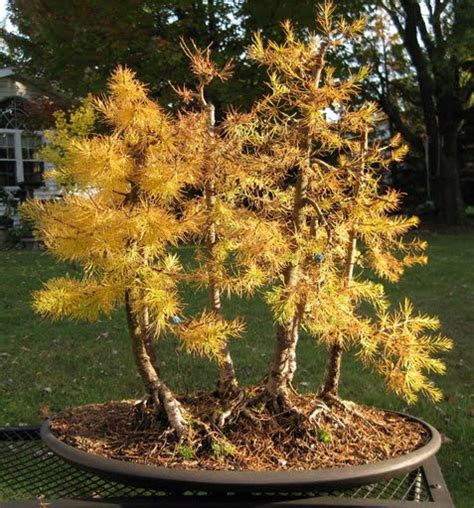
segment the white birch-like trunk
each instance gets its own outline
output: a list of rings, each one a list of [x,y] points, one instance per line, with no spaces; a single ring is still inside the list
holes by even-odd
[[[148,336],[133,308],[128,290],[125,296],[127,321],[132,344],[132,349],[135,362],[147,394],[152,401],[156,410],[162,408],[171,426],[174,430],[178,438],[184,437],[188,430],[188,426],[184,417],[181,405],[167,386],[161,379],[158,372]]]

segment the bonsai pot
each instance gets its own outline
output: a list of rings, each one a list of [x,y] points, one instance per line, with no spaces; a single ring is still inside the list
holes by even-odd
[[[375,463],[328,469],[271,471],[259,471],[237,470],[233,471],[191,470],[144,465],[107,458],[80,450],[59,440],[52,432],[49,419],[45,421],[41,428],[41,439],[58,456],[81,469],[87,470],[106,478],[140,487],[177,491],[200,490],[216,492],[290,492],[347,488],[372,483],[407,473],[416,469],[429,458],[435,455],[441,446],[441,437],[437,430],[422,420],[401,413],[397,413],[424,426],[430,438],[428,442],[416,450],[407,454]]]

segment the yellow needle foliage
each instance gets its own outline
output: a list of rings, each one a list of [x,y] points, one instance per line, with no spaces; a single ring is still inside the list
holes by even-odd
[[[44,161],[52,163],[55,168],[59,168],[69,162],[69,148],[73,139],[79,139],[88,135],[92,130],[94,126],[96,117],[90,96],[83,100],[79,106],[67,114],[62,111],[55,112],[55,129],[46,131],[45,136],[47,142],[41,151],[41,156]],[[46,172],[45,177],[53,179],[60,185],[67,187],[72,183],[63,177],[60,172],[54,170]]]
[[[443,362],[431,355],[435,353],[449,351],[452,347],[452,341],[440,334],[433,336],[426,332],[435,331],[440,327],[438,319],[420,314],[414,314],[413,306],[409,300],[405,299],[398,309],[392,313],[384,312],[380,314],[373,327],[372,333],[367,335],[363,334],[363,346],[360,351],[359,356],[366,365],[385,376],[388,388],[402,396],[410,403],[417,402],[419,391],[436,402],[442,399],[442,393],[426,375],[431,373],[444,374],[445,366]]]
[[[291,384],[294,366],[288,363],[296,354],[297,331],[302,328],[329,349],[332,363],[340,369],[340,351],[355,346],[362,361],[386,378],[388,387],[412,403],[420,392],[437,401],[441,395],[427,375],[444,373],[444,365],[435,355],[452,347],[450,340],[432,333],[438,326],[437,319],[415,314],[408,300],[396,311],[390,311],[383,285],[370,279],[373,274],[392,283],[398,281],[407,267],[426,263],[426,242],[404,235],[419,223],[417,218],[398,215],[402,195],[382,186],[382,176],[392,162],[400,161],[407,150],[397,135],[384,145],[374,134],[382,116],[373,103],[355,106],[367,69],[341,80],[326,63],[327,55],[363,32],[363,19],[350,24],[334,16],[331,3],[325,3],[320,10],[318,32],[299,40],[290,23],[283,24],[284,42],[264,41],[256,34],[249,54],[268,71],[268,91],[247,114],[230,110],[220,125],[215,125],[213,108],[206,96],[206,88],[213,79],[227,80],[231,72],[231,62],[220,69],[212,62],[210,50],[183,45],[197,83],[194,88],[175,88],[186,105],[195,100],[199,104],[170,115],[148,97],[147,90],[128,69],[118,68],[111,77],[107,96],[89,100],[69,123],[59,115],[57,136],[49,149],[57,165],[54,176],[67,185],[64,200],[47,202],[31,201],[23,207],[23,214],[36,222],[37,234],[56,258],[79,263],[85,272],[81,279],[61,278],[50,281],[35,295],[35,309],[45,316],[96,319],[100,313],[109,314],[126,298],[144,331],[157,337],[164,331],[174,332],[187,352],[223,361],[227,340],[244,332],[241,320],[227,321],[221,315],[220,294],[251,294],[262,286],[277,327],[276,356],[268,378],[283,370],[274,382]],[[210,290],[211,305],[198,316],[186,316],[179,291],[179,282],[191,282]],[[183,241],[197,241],[197,267],[184,271],[177,256],[169,251]],[[85,127],[95,118],[107,125],[107,134],[91,135]],[[372,308],[372,315],[361,311],[364,302]]]
[[[222,319],[216,319],[215,313],[204,312],[200,316],[195,318],[184,326],[180,326],[177,332],[186,351],[195,355],[215,359],[219,364],[222,360],[222,348],[230,338],[241,336],[244,330],[243,324],[239,319],[231,321]]]
[[[423,373],[433,371],[441,374],[441,361],[432,357],[436,352],[446,350],[448,342],[419,332],[421,318],[412,316],[410,307],[405,304],[399,313],[391,314],[386,311],[388,305],[383,286],[366,278],[365,269],[391,282],[399,281],[406,267],[426,263],[426,243],[415,238],[405,240],[403,235],[418,224],[418,218],[395,215],[402,197],[398,191],[382,188],[381,178],[391,163],[402,159],[407,149],[397,135],[385,145],[375,139],[369,144],[369,134],[375,130],[382,116],[374,104],[354,105],[368,70],[364,69],[346,79],[335,78],[334,69],[326,65],[326,56],[360,34],[363,28],[363,19],[349,24],[333,15],[333,4],[325,3],[318,16],[319,30],[305,39],[298,39],[290,23],[283,23],[283,42],[265,41],[257,33],[249,54],[268,70],[269,93],[256,104],[250,114],[240,116],[229,129],[255,157],[266,190],[259,195],[261,215],[273,226],[267,240],[259,245],[264,252],[274,251],[273,238],[278,239],[280,270],[279,283],[273,285],[266,297],[278,326],[288,333],[286,344],[297,339],[292,330],[301,327],[330,348],[356,346],[362,349],[361,358],[376,365],[375,370],[385,376],[390,388],[412,402],[420,391],[436,399],[440,394]],[[359,305],[366,301],[375,308],[378,318],[371,319],[361,312]],[[398,321],[403,319],[404,333],[397,342]]]
[[[201,226],[192,238],[198,244],[197,253],[198,268],[190,274],[190,278],[201,287],[215,286],[219,294],[251,294],[266,281],[266,270],[272,265],[280,265],[281,261],[274,255],[263,262],[259,255],[261,242],[270,241],[275,245],[279,240],[269,232],[270,224],[254,213],[248,205],[254,200],[256,189],[261,190],[264,186],[255,158],[245,153],[241,137],[232,135],[238,116],[231,112],[216,126],[214,107],[207,97],[207,86],[216,79],[224,81],[230,77],[232,70],[232,61],[227,62],[221,69],[213,62],[210,48],[199,49],[192,42],[190,47],[182,41],[182,48],[190,60],[190,67],[197,84],[194,88],[174,88],[184,103],[198,105],[198,109],[183,109],[177,119],[192,141],[185,149],[187,159],[196,169],[197,175],[194,190],[195,197],[182,203],[186,214],[201,218]],[[268,254],[274,252],[268,249],[263,252]]]
[[[194,185],[201,176],[200,163],[192,155],[200,149],[190,142],[188,123],[173,118],[147,97],[147,91],[130,70],[119,68],[111,75],[107,97],[90,100],[96,117],[109,125],[109,134],[91,135],[87,130],[67,129],[63,115],[58,118],[60,139],[50,150],[53,156],[55,147],[68,157],[57,158],[56,177],[69,183],[63,199],[49,202],[30,201],[22,208],[23,215],[35,221],[37,234],[44,242],[49,251],[61,260],[77,262],[83,267],[82,279],[60,278],[49,281],[34,296],[34,307],[40,314],[57,319],[62,317],[95,320],[100,313],[109,314],[123,302],[127,291],[134,312],[157,337],[165,330],[179,332],[174,322],[182,312],[183,306],[177,286],[184,276],[180,262],[169,250],[202,226],[202,217],[197,213],[183,212],[181,204],[186,186]],[[197,323],[193,320],[183,321],[179,329],[185,349],[214,356],[225,334],[235,334],[239,326],[231,324],[216,325],[204,315]]]

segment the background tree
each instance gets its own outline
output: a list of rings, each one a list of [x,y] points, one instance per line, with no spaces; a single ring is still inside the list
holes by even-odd
[[[163,98],[164,106],[175,101],[167,86],[167,79],[183,84],[187,78],[185,61],[179,47],[179,35],[194,39],[198,46],[206,47],[212,39],[217,63],[222,66],[229,57],[234,57],[238,79],[231,79],[225,88],[215,81],[208,88],[207,94],[220,112],[229,104],[246,108],[265,91],[265,72],[245,57],[245,47],[250,43],[253,30],[260,30],[263,39],[270,37],[279,41],[279,22],[291,18],[296,33],[305,37],[314,26],[314,2],[303,0],[295,10],[292,2],[237,0],[233,2],[194,0],[126,0],[119,5],[115,2],[74,1],[67,4],[58,0],[10,0],[11,20],[16,26],[17,32],[2,31],[6,48],[2,58],[39,82],[50,83],[73,99],[103,90],[108,75],[117,64],[125,64],[136,70],[138,77],[148,84],[154,96]],[[375,71],[370,84],[364,91],[364,99],[375,100],[388,116],[391,130],[400,132],[411,146],[414,157],[409,159],[411,179],[394,178],[413,198],[407,202],[415,207],[419,201],[434,200],[440,222],[453,225],[465,223],[465,215],[461,177],[470,157],[464,140],[472,122],[473,69],[471,48],[474,37],[474,10],[469,0],[409,0],[375,0],[368,2],[345,0],[338,3],[338,10],[353,20],[362,12],[368,16],[370,28],[361,42],[346,50],[329,56],[331,65],[344,72],[344,62],[351,61],[354,67],[369,63]],[[471,199],[472,190],[465,188],[464,198]]]
[[[414,101],[409,99],[409,88],[402,84],[403,102],[397,99],[396,87],[400,88],[400,80],[391,80],[389,70],[378,74],[380,81],[379,97],[381,105],[396,127],[410,144],[421,153],[426,148],[429,177],[434,188],[434,200],[439,209],[442,220],[445,224],[458,225],[465,222],[465,210],[460,179],[460,145],[459,138],[474,89],[474,78],[472,62],[472,52],[474,11],[469,1],[441,1],[389,0],[376,3],[389,17],[399,36],[414,71],[418,92],[416,96],[417,109],[422,113],[424,122],[421,132],[414,129],[417,124],[412,121],[415,115],[406,115],[410,111],[399,106]],[[400,68],[403,58],[400,53],[395,63]]]
[[[179,36],[192,38],[203,48],[213,41],[218,61],[224,62],[231,56],[243,50],[235,45],[237,34],[233,14],[236,4],[218,0],[175,0],[171,1],[151,0],[125,0],[118,3],[113,1],[76,0],[66,3],[59,0],[10,0],[8,5],[16,31],[9,33],[3,29],[2,35],[9,52],[7,60],[25,73],[37,80],[44,80],[68,95],[71,100],[104,91],[108,76],[119,63],[134,69],[140,79],[148,84],[152,94],[163,98],[164,105],[174,98],[167,81],[184,82],[188,77],[186,60],[179,46]],[[219,87],[213,92],[219,99]]]
[[[68,164],[73,156],[70,152],[72,141],[76,139],[78,140],[87,136],[96,128],[96,112],[93,105],[91,96],[83,100],[81,104],[68,112],[62,111],[57,111],[54,115],[55,122],[54,129],[45,132],[46,143],[41,152],[41,156],[45,161],[50,163],[59,168]],[[60,186],[67,187],[71,184],[74,185],[74,180],[67,181],[60,172],[56,172],[57,182]]]

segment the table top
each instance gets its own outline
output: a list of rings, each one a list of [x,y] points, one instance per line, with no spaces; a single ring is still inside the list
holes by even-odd
[[[265,493],[259,492],[243,495],[202,492],[175,493],[139,488],[101,478],[92,473],[78,469],[53,454],[41,441],[38,426],[17,427],[0,427],[0,507],[25,508],[33,507],[46,508],[80,508],[93,506],[98,508],[159,506],[164,508],[205,507],[212,508],[225,507],[265,507],[360,506],[439,508],[451,508],[453,505],[435,457],[415,471],[392,479],[354,488],[334,491]]]

